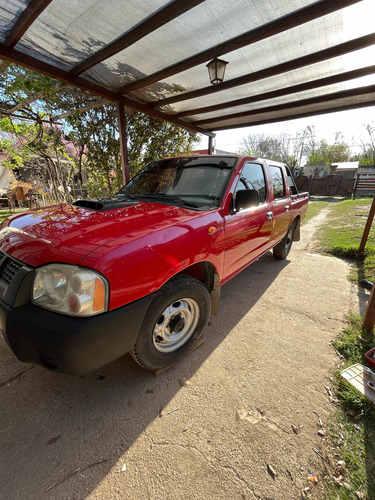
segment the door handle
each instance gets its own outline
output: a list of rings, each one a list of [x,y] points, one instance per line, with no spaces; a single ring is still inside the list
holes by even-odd
[[[285,210],[288,211],[290,210],[290,206],[286,205],[288,206],[285,206]]]
[[[273,218],[273,212],[271,211],[272,212],[267,212],[266,217],[267,215],[267,219],[272,220]]]

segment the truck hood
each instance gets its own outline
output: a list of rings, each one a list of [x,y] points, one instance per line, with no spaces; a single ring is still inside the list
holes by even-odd
[[[143,237],[147,233],[199,216],[201,213],[184,208],[155,203],[136,202],[130,206],[104,211],[97,211],[68,204],[64,204],[15,215],[4,221],[0,227],[0,249],[17,259],[31,266],[38,266],[52,262],[60,262],[78,264],[92,251],[116,239],[128,234],[134,238],[138,235]]]

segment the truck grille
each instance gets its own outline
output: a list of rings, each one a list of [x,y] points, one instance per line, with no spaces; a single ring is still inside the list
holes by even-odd
[[[6,284],[6,285],[10,285],[17,272],[22,268],[22,264],[18,262],[13,260],[2,251],[0,251],[0,281]]]

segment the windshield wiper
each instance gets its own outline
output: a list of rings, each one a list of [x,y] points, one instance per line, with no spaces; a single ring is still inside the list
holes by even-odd
[[[195,208],[201,208],[200,205],[195,204],[184,200],[180,197],[178,196],[160,192],[152,192],[148,193],[144,193],[137,196],[140,198],[146,198],[158,200],[162,200],[174,202]]]
[[[131,199],[136,199],[139,198],[135,195],[134,194],[122,191],[121,191],[115,196],[125,196]]]

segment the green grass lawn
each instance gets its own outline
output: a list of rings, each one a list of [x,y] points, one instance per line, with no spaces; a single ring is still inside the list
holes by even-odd
[[[364,364],[363,354],[373,346],[375,341],[373,334],[369,334],[362,331],[362,317],[350,314],[348,318],[348,325],[333,343],[335,347],[344,357],[344,365],[336,372],[335,379],[336,391],[341,403],[336,413],[335,418],[331,420],[328,427],[334,446],[336,461],[344,460],[346,464],[346,472],[343,480],[351,486],[350,491],[338,485],[331,477],[325,481],[326,500],[359,498],[356,494],[357,490],[362,492],[368,500],[375,499],[375,409],[369,404],[348,384],[340,378],[340,371],[346,367],[358,363]]]
[[[308,207],[305,219],[304,218],[303,224],[304,224],[314,217],[319,214],[321,210],[327,207],[332,199],[333,198],[324,198],[324,199],[309,201]]]
[[[366,198],[365,199],[343,200],[333,204],[330,213],[329,222],[324,225],[317,234],[317,238],[320,250],[325,253],[329,253],[338,256],[355,259],[356,267],[355,279],[367,279],[371,281],[375,281],[375,225],[370,232],[364,255],[359,256],[358,251],[372,201],[372,199]]]
[[[356,363],[366,364],[362,355],[375,344],[374,335],[362,331],[362,317],[350,314],[347,326],[332,344],[343,357],[344,363],[335,374],[335,389],[340,401],[335,417],[329,424],[329,430],[333,446],[334,460],[329,474],[324,482],[326,500],[359,498],[356,492],[362,492],[365,499],[375,499],[375,409],[369,404],[348,384],[340,379],[340,371],[346,367]],[[356,280],[364,278],[375,282],[375,227],[371,229],[365,251],[363,255],[357,254],[372,200],[368,199],[343,200],[332,204],[329,215],[324,224],[317,233],[317,239],[320,251],[324,253],[352,259],[354,264],[351,279]],[[335,463],[339,460],[345,460],[346,470],[343,481],[349,485],[350,491],[333,480]]]
[[[0,223],[12,214],[11,213],[8,209],[6,210],[0,210]]]

